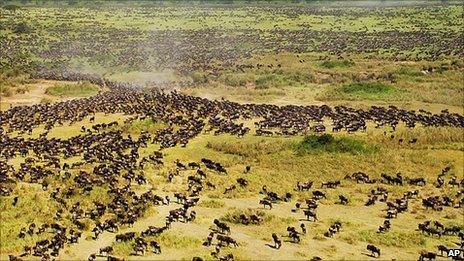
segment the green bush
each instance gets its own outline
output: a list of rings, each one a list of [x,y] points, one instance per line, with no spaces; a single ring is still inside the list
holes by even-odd
[[[331,134],[327,134],[317,135],[313,134],[304,137],[302,141],[294,145],[294,149],[297,154],[301,155],[309,153],[325,152],[332,153],[352,153],[350,154],[369,153],[375,152],[378,150],[376,146],[371,145],[367,145],[363,142],[349,137],[344,137],[334,138]]]

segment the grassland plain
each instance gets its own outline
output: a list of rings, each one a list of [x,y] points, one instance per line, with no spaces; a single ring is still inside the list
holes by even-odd
[[[387,1],[387,6],[367,8],[360,2],[303,4],[291,5],[253,3],[237,5],[133,2],[110,5],[105,2],[92,2],[92,7],[78,2],[73,6],[63,3],[28,4],[14,12],[0,8],[0,41],[10,46],[15,56],[5,55],[0,58],[1,111],[14,106],[53,103],[90,96],[108,90],[87,83],[43,80],[32,77],[26,64],[49,64],[67,66],[79,72],[99,74],[114,80],[141,83],[166,82],[182,93],[217,100],[224,99],[240,103],[266,103],[280,105],[344,105],[355,108],[392,105],[411,110],[423,109],[437,113],[445,109],[462,115],[464,111],[464,64],[459,56],[452,53],[433,60],[415,59],[437,48],[433,43],[401,51],[400,57],[392,58],[393,48],[343,51],[338,54],[318,48],[320,39],[311,40],[310,48],[302,47],[306,41],[287,38],[271,38],[280,33],[297,34],[308,28],[313,36],[323,33],[349,38],[364,33],[381,34],[387,43],[395,40],[387,35],[396,31],[412,35],[418,32],[456,34],[463,33],[462,6],[457,4],[413,2],[398,6]],[[195,175],[195,170],[184,170],[169,183],[168,176],[176,170],[175,160],[186,163],[206,157],[221,163],[228,171],[228,176],[207,171],[208,181],[217,185],[215,189],[205,189],[195,210],[198,216],[192,223],[175,222],[167,233],[146,238],[160,243],[162,254],[132,255],[134,240],[116,243],[115,234],[133,231],[139,233],[149,226],[163,226],[168,211],[181,206],[176,204],[149,207],[132,226],[121,226],[117,233],[104,232],[97,240],[92,239],[93,220],[85,219],[83,233],[77,244],[66,245],[57,258],[63,260],[85,260],[102,247],[113,246],[115,256],[138,260],[190,260],[194,255],[210,261],[213,248],[202,246],[216,218],[231,225],[231,237],[238,241],[238,247],[223,248],[221,254],[233,253],[236,260],[307,260],[316,255],[324,259],[370,259],[365,245],[373,243],[382,249],[381,259],[416,260],[420,251],[435,251],[437,244],[455,248],[456,236],[445,235],[439,238],[419,232],[416,225],[426,220],[437,220],[447,226],[455,225],[464,230],[463,208],[446,207],[442,212],[426,209],[421,203],[421,198],[437,195],[455,196],[459,188],[448,186],[437,188],[432,184],[445,166],[452,168],[443,178],[464,178],[464,133],[462,128],[445,127],[409,128],[400,124],[394,132],[389,128],[375,128],[369,122],[367,131],[351,134],[344,131],[323,136],[310,132],[294,136],[256,136],[254,124],[243,121],[252,131],[243,137],[202,133],[189,141],[188,146],[163,149],[165,165],[148,165],[138,171],[145,173],[147,184],[131,184],[137,195],[150,190],[162,196],[185,191],[188,175]],[[41,224],[58,222],[73,228],[70,212],[59,220],[55,214],[60,207],[39,184],[18,181],[13,187],[13,195],[0,197],[0,259],[6,261],[8,254],[20,255],[25,247],[47,238],[47,234],[18,237],[19,230],[31,223]],[[122,131],[124,137],[139,138],[142,132],[154,133],[169,126],[178,129],[177,125],[148,118],[127,121],[135,115],[97,113],[93,122],[86,116],[82,121],[53,126],[46,138],[68,140],[83,134],[82,128],[116,121],[119,125],[98,132]],[[401,198],[406,191],[420,189],[420,197],[411,200],[407,212],[392,220],[392,230],[386,233],[376,233],[385,218],[386,203],[380,201],[371,207],[364,206],[368,195],[374,187],[387,187],[390,199]],[[323,189],[328,197],[321,200],[317,210],[319,221],[309,223],[301,212],[291,212],[296,203],[311,197],[311,192],[295,191],[296,182],[312,180],[316,189],[326,180],[342,180],[339,189]],[[358,184],[343,177],[361,170],[377,180],[383,172],[393,174],[400,172],[406,177],[424,177],[428,183],[424,186],[375,184]],[[83,209],[90,209],[96,201],[108,205],[113,199],[107,183],[94,188],[89,194],[75,194],[66,199],[69,206],[79,201]],[[163,63],[185,65],[191,62],[188,50],[178,43],[194,46],[207,46],[198,55],[215,57],[211,63],[181,72],[171,68],[161,68]],[[86,163],[69,171],[71,179],[62,171],[46,179],[50,187],[68,188],[74,185],[73,179],[82,171],[92,172],[96,164]],[[290,191],[293,195],[292,201],[275,204],[271,211],[259,204],[263,184],[280,195]],[[214,46],[220,46],[220,53],[230,50],[245,54],[225,64],[206,40],[218,33],[224,38],[214,38]],[[302,222],[308,227],[299,244],[290,242],[286,232],[288,226],[298,227]],[[256,214],[264,219],[260,225],[244,225],[237,221],[241,214]],[[11,132],[8,137],[39,138],[47,126],[42,124],[29,133]],[[330,239],[323,234],[334,221],[342,222],[342,230]],[[141,158],[159,150],[159,144],[149,144],[139,150]],[[225,188],[237,183],[237,178],[246,178],[249,184],[225,194]],[[284,240],[281,250],[270,248],[274,231]],[[7,160],[17,171],[26,159],[18,155]],[[61,162],[70,164],[80,161],[79,157],[61,158]],[[350,201],[344,206],[338,204],[340,194]],[[176,52],[161,53],[158,45]],[[176,86],[175,81],[189,82],[186,87]],[[37,158],[36,166],[45,166],[45,161]],[[14,196],[20,197],[17,206],[11,204]],[[249,40],[257,35],[264,43]],[[298,11],[300,5],[303,10],[315,10],[320,13]],[[141,54],[141,60],[126,53]],[[245,166],[251,166],[250,173],[244,173]],[[18,70],[9,66],[18,61]],[[229,41],[228,34],[240,38]],[[100,220],[112,217],[108,212]],[[125,35],[115,42],[115,35]],[[325,121],[328,131],[332,122]]]

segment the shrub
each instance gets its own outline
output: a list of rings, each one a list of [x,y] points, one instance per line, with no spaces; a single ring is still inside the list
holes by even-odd
[[[300,142],[294,145],[294,149],[296,153],[300,155],[310,153],[318,152],[339,153],[349,153],[353,154],[366,153],[371,153],[376,151],[379,149],[375,146],[371,145],[367,145],[363,142],[349,137],[345,137],[335,138],[331,134],[327,134],[317,135],[313,134],[307,136]]]

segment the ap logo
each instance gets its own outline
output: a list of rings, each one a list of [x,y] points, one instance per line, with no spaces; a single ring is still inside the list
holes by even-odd
[[[448,257],[458,257],[460,256],[462,251],[459,249],[449,249],[448,252]]]

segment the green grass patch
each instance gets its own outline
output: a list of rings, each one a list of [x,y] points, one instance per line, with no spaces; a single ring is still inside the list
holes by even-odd
[[[261,89],[266,89],[274,87],[299,86],[301,86],[314,80],[314,75],[307,71],[295,70],[288,70],[276,69],[269,72],[262,73],[256,78],[255,82],[256,88]]]
[[[317,135],[313,134],[304,137],[303,140],[297,143],[293,146],[294,151],[299,155],[324,152],[333,153],[346,153],[357,154],[372,153],[378,151],[377,147],[373,145],[369,145],[361,141],[348,137],[335,137],[331,134],[327,134]]]
[[[223,201],[211,199],[212,200],[204,200],[199,203],[198,206],[202,207],[211,208],[221,208],[225,206],[225,203]]]
[[[167,127],[167,125],[163,122],[159,121],[155,121],[152,119],[146,119],[142,120],[137,120],[133,122],[130,124],[124,125],[121,130],[125,133],[135,134],[139,134],[140,132],[145,131],[152,133],[153,133],[160,129]]]
[[[340,89],[340,91],[346,94],[356,95],[360,96],[379,95],[383,95],[392,93],[396,91],[397,90],[393,87],[382,83],[374,82],[367,82],[363,83],[354,83],[346,85],[343,85]]]
[[[255,81],[255,75],[250,73],[227,73],[225,74],[224,74],[219,77],[219,81],[220,81],[226,85],[234,87],[245,86],[249,83],[251,83]]]
[[[233,209],[233,210],[226,213],[221,219],[221,220],[235,224],[241,224],[241,221],[240,216],[243,214],[247,216],[248,217],[253,214],[259,216],[262,220],[262,222],[267,222],[271,221],[274,217],[275,216],[269,215],[264,211],[249,208],[244,210],[240,209]]]
[[[45,92],[46,94],[54,96],[75,97],[91,96],[97,94],[99,90],[99,87],[93,84],[86,82],[81,82],[83,83],[73,84],[58,84],[54,86],[47,88]]]
[[[324,100],[379,100],[390,101],[405,100],[409,99],[410,95],[409,91],[405,89],[401,89],[381,82],[355,82],[353,83],[346,84],[328,89],[317,96],[317,99]]]
[[[366,242],[377,245],[389,246],[405,248],[410,247],[419,247],[417,246],[426,247],[426,236],[422,235],[418,232],[409,232],[395,231],[391,231],[387,233],[377,233],[377,231],[371,230],[362,230],[357,233],[356,237],[361,241]]]
[[[155,237],[156,239],[160,244],[162,248],[165,247],[177,249],[187,249],[189,248],[201,246],[202,242],[200,239],[194,237],[177,234],[175,234],[171,232],[165,232],[160,235]]]
[[[325,61],[321,63],[320,64],[321,67],[331,69],[337,67],[339,67],[344,68],[352,66],[356,64],[352,61],[350,60],[328,60],[330,61]]]
[[[256,79],[255,84],[258,89],[266,89],[272,87],[277,87],[286,85],[287,81],[286,80],[282,75],[272,74],[263,74],[265,75],[261,75]]]
[[[419,69],[407,66],[400,66],[400,67],[392,72],[397,75],[398,75],[414,77],[422,76],[423,75],[422,72],[419,71]]]
[[[274,154],[287,149],[289,145],[289,141],[284,139],[262,138],[251,137],[249,136],[242,139],[236,138],[224,139],[215,139],[207,142],[206,147],[223,153],[228,154],[246,157],[250,157],[255,158],[259,156],[264,155]]]
[[[275,227],[276,226],[283,225],[298,221],[293,217],[279,217],[269,213],[269,212],[263,210],[250,208],[244,209],[239,209],[234,207],[229,209],[229,211],[224,214],[220,219],[220,220],[231,223],[236,224],[241,224],[240,214],[244,214],[248,217],[253,214],[258,216],[262,219],[260,225],[271,224]]]

